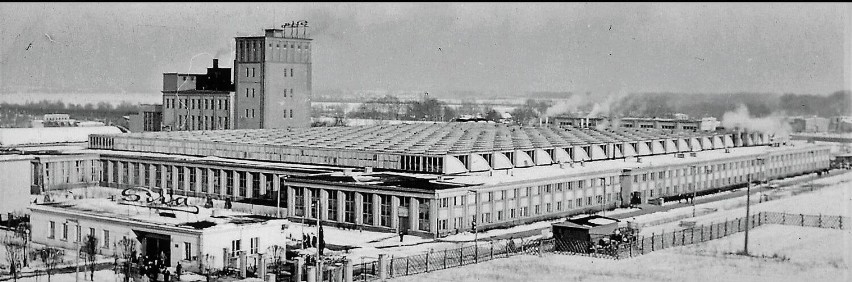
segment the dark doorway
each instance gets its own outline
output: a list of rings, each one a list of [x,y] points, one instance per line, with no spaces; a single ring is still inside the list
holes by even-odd
[[[143,258],[147,256],[150,259],[161,259],[165,265],[171,266],[170,257],[171,243],[170,236],[166,235],[134,230],[137,236],[137,238],[141,243],[141,249]]]
[[[632,192],[630,204],[633,205],[637,205],[642,203],[641,198],[641,192]]]

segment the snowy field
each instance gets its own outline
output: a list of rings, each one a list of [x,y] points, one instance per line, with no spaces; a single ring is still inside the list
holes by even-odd
[[[852,173],[845,173],[815,180],[814,185],[830,185],[812,192],[805,192],[794,196],[788,191],[801,186],[808,187],[808,182],[789,187],[785,187],[768,193],[781,195],[773,195],[782,198],[760,203],[760,193],[753,194],[751,198],[751,213],[763,211],[782,212],[798,214],[821,215],[840,215],[852,217]],[[715,212],[683,220],[695,221],[699,224],[717,223],[736,218],[745,216],[745,196],[731,199],[696,205],[697,210],[706,209],[715,209]],[[685,207],[663,212],[659,212],[640,216],[630,219],[641,223],[684,214],[691,214],[692,207]],[[664,231],[680,230],[678,221],[652,226],[642,227],[641,234],[660,233]]]
[[[615,260],[566,255],[546,254],[542,257],[525,255],[495,260],[470,266],[399,278],[394,281],[612,281],[852,281],[850,274],[852,267],[852,247],[849,242],[852,238],[852,232],[836,230],[789,226],[764,226],[753,231],[750,236],[752,254],[771,256],[776,254],[787,259],[748,257],[726,254],[740,250],[742,246],[742,233],[725,238],[691,246],[673,248],[625,260]]]

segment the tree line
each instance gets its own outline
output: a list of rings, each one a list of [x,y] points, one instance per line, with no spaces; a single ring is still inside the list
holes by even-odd
[[[28,127],[31,120],[36,119],[40,119],[44,114],[64,113],[77,120],[83,120],[100,121],[106,124],[120,125],[126,127],[127,123],[123,117],[130,114],[138,113],[139,109],[139,105],[128,102],[122,102],[116,106],[108,102],[88,103],[66,103],[59,101],[42,100],[35,102],[29,101],[23,104],[9,103],[6,102],[0,103],[0,115],[2,122],[1,127]]]

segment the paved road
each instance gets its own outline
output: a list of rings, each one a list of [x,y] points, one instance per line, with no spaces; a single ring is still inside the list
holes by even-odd
[[[620,219],[630,218],[642,215],[679,208],[691,206],[693,204],[684,202],[662,206],[644,205],[641,210],[613,215],[609,217]],[[714,195],[701,197],[695,200],[696,205],[745,196],[746,192],[745,188],[732,192],[728,191],[718,193]],[[544,227],[530,230],[493,236],[486,238],[479,238],[480,241],[485,241],[506,239],[513,238],[523,238],[542,234],[542,230],[550,229],[550,227]],[[785,188],[807,182],[813,179],[851,173],[847,170],[832,170],[830,174],[825,174],[820,177],[814,176],[796,180],[780,180],[784,182],[780,188]],[[768,188],[765,184],[760,186],[753,186],[751,190],[752,194],[769,190],[776,190]],[[435,242],[461,242],[459,241],[443,241],[439,239]],[[800,188],[799,191],[808,188]]]

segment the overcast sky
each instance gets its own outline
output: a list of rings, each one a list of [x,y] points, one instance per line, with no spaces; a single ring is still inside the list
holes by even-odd
[[[313,30],[313,89],[370,89],[438,91],[461,90],[505,92],[562,91],[604,93],[625,92],[758,92],[826,94],[850,87],[843,65],[850,66],[850,4],[728,3],[623,4],[617,3],[522,3],[500,4],[476,3],[318,3],[194,3],[190,4],[150,3],[1,3],[0,16],[0,88],[60,88],[68,91],[156,93],[161,89],[162,72],[203,72],[217,56],[221,65],[232,66],[235,36],[262,34],[262,30],[292,20],[308,20]]]

